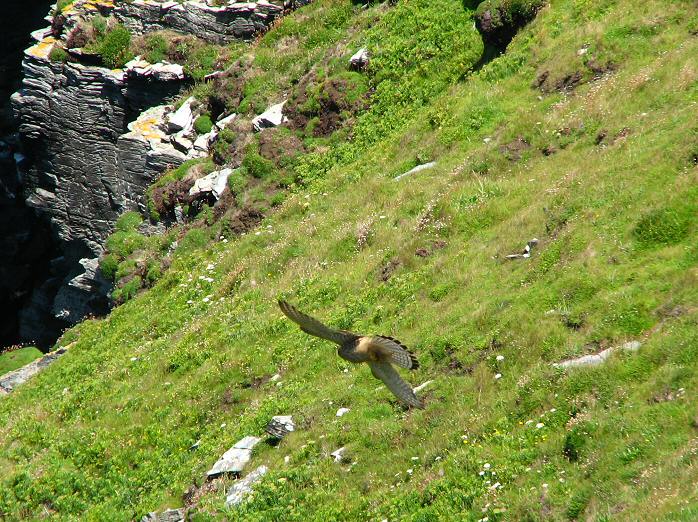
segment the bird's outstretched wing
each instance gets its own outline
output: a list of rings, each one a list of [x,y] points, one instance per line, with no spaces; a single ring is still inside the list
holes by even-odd
[[[415,395],[411,386],[401,378],[397,372],[389,362],[380,362],[370,361],[368,363],[371,369],[373,376],[383,381],[390,391],[401,401],[407,405],[422,409],[424,406],[422,401]]]
[[[389,361],[403,368],[415,370],[419,367],[419,363],[415,355],[404,345],[396,339],[386,336],[371,336],[370,341],[371,345],[377,347],[380,353],[387,355]]]
[[[340,345],[350,341],[355,340],[358,336],[349,332],[333,329],[327,326],[315,319],[299,311],[294,307],[285,301],[279,299],[278,303],[283,313],[290,319],[299,325],[302,331],[314,336],[328,340]]]

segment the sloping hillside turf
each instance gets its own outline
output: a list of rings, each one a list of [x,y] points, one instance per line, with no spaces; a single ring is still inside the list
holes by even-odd
[[[193,492],[198,501],[194,519],[287,520],[695,520],[698,516],[698,167],[698,12],[694,1],[554,0],[510,44],[506,53],[470,74],[483,49],[468,8],[454,0],[415,0],[353,8],[344,2],[321,0],[293,14],[261,39],[258,52],[285,45],[307,23],[327,52],[347,56],[365,42],[375,57],[371,82],[383,80],[370,107],[355,123],[352,141],[331,142],[298,165],[303,184],[254,232],[220,241],[220,227],[194,231],[178,246],[172,266],[156,286],[99,320],[88,321],[66,333],[58,344],[76,343],[63,358],[0,403],[0,514],[9,520],[28,518],[127,520],[153,510],[184,505],[184,490],[202,485],[204,472],[241,436],[261,433],[271,415],[293,414],[299,429],[275,447],[260,443],[250,466],[267,464],[270,470],[251,501],[236,509],[222,509],[227,479]],[[338,327],[395,336],[415,350],[422,367],[408,377],[415,386],[430,378],[424,411],[404,411],[366,369],[340,361],[329,344],[301,333],[277,310],[276,298],[282,297]],[[633,340],[644,343],[638,353],[618,355],[602,367],[562,371],[551,363]],[[530,259],[504,260],[534,236],[540,240]],[[429,159],[438,165],[395,182],[393,177]],[[340,35],[311,22],[336,13]],[[346,445],[348,463],[336,464],[327,454]],[[286,66],[267,61],[269,82]],[[343,418],[334,417],[339,406],[352,408]]]

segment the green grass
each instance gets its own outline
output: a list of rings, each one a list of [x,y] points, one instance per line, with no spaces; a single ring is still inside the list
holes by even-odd
[[[12,371],[21,367],[42,356],[42,352],[34,347],[25,347],[0,354],[0,376],[8,372]]]
[[[272,415],[293,414],[299,428],[277,446],[259,444],[249,468],[266,463],[271,469],[250,501],[235,509],[223,509],[224,490],[232,479],[201,495],[193,520],[572,520],[694,520],[698,509],[696,450],[698,403],[698,240],[695,165],[698,40],[690,32],[692,2],[560,0],[541,10],[502,55],[473,73],[482,45],[461,2],[400,2],[357,9],[339,2],[317,2],[288,16],[249,50],[253,63],[269,63],[265,81],[245,99],[266,101],[289,76],[302,77],[315,62],[329,65],[338,45],[342,58],[358,45],[366,43],[375,58],[367,74],[374,93],[369,107],[355,120],[350,140],[327,141],[301,157],[294,169],[298,179],[281,205],[252,233],[220,240],[225,223],[181,231],[168,268],[154,285],[102,319],[88,320],[65,333],[58,346],[76,342],[64,357],[0,402],[0,512],[6,518],[131,520],[150,511],[184,505],[184,491],[203,484],[204,472],[241,436],[261,433]],[[298,330],[275,306],[279,296],[339,328],[396,336],[416,352],[422,367],[407,377],[414,384],[435,380],[423,393],[427,409],[405,412],[367,371],[337,358],[333,347]],[[553,81],[582,69],[589,58],[616,63],[613,72],[597,80],[588,75],[571,93],[543,92],[531,86],[544,70]],[[551,363],[629,341],[642,340],[640,352],[615,355],[603,367],[557,371]],[[540,240],[530,259],[504,260],[534,236]],[[438,165],[397,182],[393,177],[432,158]],[[346,445],[349,463],[336,465],[328,454]],[[513,161],[510,146],[521,138],[530,145]],[[334,417],[340,406],[352,408],[346,416]],[[265,379],[279,372],[281,386]],[[293,49],[275,56],[270,48]],[[596,144],[601,130],[610,138]]]

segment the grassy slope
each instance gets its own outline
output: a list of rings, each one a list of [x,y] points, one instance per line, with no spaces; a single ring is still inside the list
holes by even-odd
[[[199,248],[186,241],[159,285],[100,320],[88,321],[64,335],[61,345],[76,340],[68,355],[0,403],[0,510],[9,519],[45,516],[126,520],[153,509],[182,504],[182,495],[231,444],[246,434],[260,433],[271,415],[293,413],[300,429],[275,448],[260,444],[251,465],[268,464],[271,470],[252,501],[235,511],[221,511],[225,481],[201,496],[197,517],[260,520],[296,519],[488,520],[693,520],[698,516],[697,467],[698,314],[697,127],[698,38],[688,34],[697,17],[694,2],[555,0],[512,43],[506,55],[443,92],[432,92],[424,108],[410,107],[404,124],[353,151],[336,154],[336,166],[293,196],[256,233]],[[423,367],[409,378],[415,384],[431,378],[425,411],[402,411],[363,367],[350,367],[325,343],[302,334],[282,317],[274,302],[280,294],[339,327],[395,335],[416,350]],[[545,69],[556,79],[583,68],[588,56],[617,64],[615,73],[577,88],[574,95],[540,94],[530,84]],[[633,339],[644,341],[639,354],[618,356],[601,368],[561,372],[549,363]],[[521,135],[532,145],[518,162],[507,160],[499,149]],[[533,235],[542,240],[531,259],[505,263],[502,255],[519,250]],[[438,159],[438,167],[395,182],[390,179],[418,160]],[[335,464],[326,454],[346,445],[353,466]],[[379,280],[380,269],[394,258],[401,263],[387,283]],[[427,257],[414,256],[416,248],[430,248],[437,239],[447,244]],[[385,18],[387,5],[353,16]],[[357,250],[357,229],[370,230],[366,247]],[[280,372],[281,386],[257,379]],[[333,414],[342,405],[352,411],[338,420]],[[539,151],[552,144],[559,151],[546,157]],[[601,129],[609,135],[601,145],[594,144]],[[629,135],[612,141],[627,126]],[[576,54],[587,43],[587,55]]]
[[[42,355],[41,351],[34,347],[26,347],[6,353],[0,354],[0,376],[6,373],[21,367],[36,359]]]

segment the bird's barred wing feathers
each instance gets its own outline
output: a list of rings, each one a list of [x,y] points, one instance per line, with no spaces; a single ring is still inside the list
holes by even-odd
[[[325,339],[341,345],[346,342],[358,337],[348,332],[343,331],[330,328],[319,321],[299,311],[294,307],[285,301],[279,300],[278,304],[284,314],[290,319],[299,325],[303,331],[311,335]]]
[[[396,339],[386,336],[373,336],[371,339],[371,344],[377,346],[381,352],[386,353],[389,355],[390,362],[407,369],[415,370],[419,367],[419,363],[415,355],[404,345]]]
[[[383,381],[390,391],[399,399],[407,405],[419,408],[424,408],[422,401],[416,397],[411,386],[401,378],[397,372],[389,362],[377,362],[371,361],[368,363],[374,377]]]

